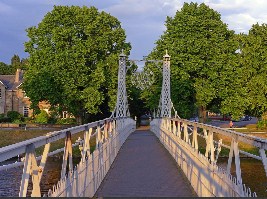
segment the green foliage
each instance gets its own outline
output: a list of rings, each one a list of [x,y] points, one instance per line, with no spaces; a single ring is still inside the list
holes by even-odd
[[[10,123],[11,121],[11,119],[7,117],[2,117],[4,118],[0,118],[0,123]]]
[[[76,124],[76,122],[75,118],[58,118],[56,122],[56,124]]]
[[[50,103],[53,109],[57,109],[58,112],[65,110],[77,117],[81,117],[87,114],[95,115],[99,112],[105,113],[110,112],[114,109],[116,98],[118,61],[118,56],[123,48],[128,53],[130,49],[130,44],[125,42],[126,38],[125,32],[121,27],[120,22],[114,17],[107,13],[98,11],[95,7],[61,6],[54,6],[53,10],[45,15],[42,21],[36,26],[27,29],[29,41],[25,43],[25,49],[30,55],[28,62],[23,88],[32,101],[32,108],[36,108],[39,101],[46,100]]]
[[[257,123],[257,128],[260,129],[266,129],[267,127],[267,120],[259,120]]]
[[[35,122],[40,124],[44,124],[48,123],[48,120],[49,116],[47,112],[43,110],[41,110],[41,111],[37,116],[36,114],[35,121]]]
[[[22,124],[23,123],[21,119],[16,119],[11,123],[18,124]]]
[[[0,62],[0,75],[11,75],[15,74],[15,72],[14,68],[11,68],[13,67],[2,62]]]
[[[11,66],[15,69],[21,68],[21,64],[20,57],[18,55],[14,55],[11,59]]]
[[[261,116],[267,109],[267,81],[266,77],[267,71],[267,56],[266,58],[267,50],[267,25],[265,24],[260,25],[255,23],[249,31],[249,35],[241,35],[240,38],[241,59],[240,60],[242,66],[242,70],[243,76],[242,80],[245,84],[243,85],[246,90],[246,96],[245,96],[248,101],[248,110],[258,117]]]
[[[222,22],[220,14],[207,6],[203,3],[199,5],[196,3],[184,3],[182,9],[176,12],[176,15],[172,18],[167,16],[166,25],[167,29],[161,37],[156,43],[156,47],[149,56],[149,58],[156,59],[162,59],[166,49],[168,49],[168,53],[171,57],[171,98],[178,113],[182,117],[188,118],[195,113],[197,107],[203,111],[219,103],[224,99],[229,97],[230,93],[234,93],[234,88],[228,86],[231,92],[225,89],[225,85],[229,85],[229,79],[234,75],[230,75],[236,66],[237,58],[238,55],[235,52],[238,47],[238,43],[235,39],[234,32],[229,30],[226,24]],[[143,93],[143,97],[150,107],[157,107],[161,88],[161,76],[158,69],[151,64],[151,67],[158,76],[157,81],[151,88]]]
[[[7,117],[11,119],[11,122],[14,122],[16,120],[20,120],[21,121],[23,117],[19,112],[15,111],[8,111],[7,113]]]

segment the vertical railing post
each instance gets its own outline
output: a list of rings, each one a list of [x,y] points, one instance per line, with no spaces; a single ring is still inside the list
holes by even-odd
[[[44,150],[40,164],[39,169],[39,183],[40,183],[43,173],[44,169],[47,159],[50,148],[50,143],[47,143],[45,146]]]
[[[213,162],[214,162],[215,158],[214,153],[214,147],[213,132],[211,129],[209,129],[208,134],[207,136],[207,131],[208,130],[204,129],[204,134],[206,138],[206,149],[205,156],[208,157],[209,157],[209,153],[210,155],[210,161]]]
[[[105,121],[104,126],[104,140],[107,140],[108,138],[108,131],[109,125],[109,121]]]
[[[102,138],[100,126],[99,122],[97,125],[97,129],[96,132],[97,130],[96,141],[96,148],[99,148],[99,144],[101,144]]]
[[[69,131],[67,131],[66,134],[65,144],[64,151],[62,167],[61,174],[61,179],[63,179],[64,178],[66,174],[67,160],[69,160],[69,171],[72,172],[73,170],[72,152],[71,133],[70,131]]]
[[[33,187],[31,196],[34,197],[41,197],[40,186],[40,176],[39,172],[40,172],[39,168],[37,165],[37,163],[35,155],[35,149],[34,144],[31,144],[26,147],[26,153],[23,171],[20,189],[19,196],[20,197],[26,197],[29,180],[30,174],[32,177],[32,181]]]
[[[181,124],[180,120],[178,120],[177,127],[178,137],[181,138]]]
[[[186,123],[184,121],[183,126],[184,136],[184,140],[187,144],[189,140],[188,130],[187,126],[188,127]]]
[[[193,134],[192,147],[193,147],[197,150],[198,150],[198,146],[197,133],[197,126],[198,125],[194,124]]]
[[[240,185],[242,182],[241,172],[240,163],[239,150],[238,145],[238,141],[237,143],[236,139],[232,138],[230,152],[229,151],[229,156],[227,168],[227,173],[231,174],[231,167],[233,154],[235,156],[235,160],[236,174],[237,180]]]
[[[265,170],[266,175],[267,177],[267,160],[265,150],[261,148],[260,150],[259,148],[260,157],[261,155],[263,165]]]
[[[176,137],[177,135],[176,122],[177,121],[173,120],[173,133]]]
[[[82,152],[82,161],[84,162],[87,155],[87,158],[90,154],[90,139],[92,132],[92,128],[88,129],[88,127],[85,128],[84,139],[84,144]]]

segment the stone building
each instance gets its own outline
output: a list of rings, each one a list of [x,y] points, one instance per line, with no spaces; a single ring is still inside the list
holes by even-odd
[[[23,115],[24,117],[28,117],[32,116],[33,111],[29,108],[31,103],[25,92],[20,88],[23,82],[23,72],[21,69],[17,69],[16,74],[14,75],[0,75],[0,114],[4,114],[6,115],[8,111],[16,111]],[[42,107],[42,109],[48,110],[49,108],[49,104],[43,102],[40,104]]]
[[[31,102],[29,98],[26,94],[21,88],[21,86],[23,82],[23,70],[19,69],[18,68],[15,75],[0,75],[0,114],[4,114],[6,115],[8,111],[16,111],[18,112],[25,117],[31,117],[33,113],[33,109],[30,109]],[[50,104],[45,101],[41,101],[43,102],[39,102],[39,107],[41,110],[45,110],[49,115]],[[61,117],[64,118],[73,118],[73,116],[66,111],[63,111]]]

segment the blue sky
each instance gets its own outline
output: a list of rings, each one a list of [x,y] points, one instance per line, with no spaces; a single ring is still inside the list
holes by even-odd
[[[29,55],[24,52],[24,42],[28,40],[25,29],[32,26],[36,26],[43,18],[45,14],[53,9],[53,5],[61,5],[96,6],[99,10],[107,12],[116,17],[121,21],[123,27],[126,31],[127,37],[127,41],[131,43],[132,47],[130,59],[140,59],[152,50],[155,42],[165,30],[164,24],[167,16],[174,16],[177,10],[180,10],[184,2],[190,2],[192,1],[170,0],[0,0],[0,61],[10,64],[10,60],[13,55],[18,54],[21,58],[25,58]],[[247,33],[253,23],[267,23],[267,0],[198,0],[192,2],[205,3],[215,10],[221,13],[223,21],[228,24],[229,28],[238,32],[243,32]]]

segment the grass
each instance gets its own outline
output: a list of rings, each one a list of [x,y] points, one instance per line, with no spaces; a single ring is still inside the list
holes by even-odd
[[[256,133],[259,132],[266,132],[267,130],[267,129],[263,130],[264,129],[257,129],[257,128],[256,124],[250,124],[245,127],[248,129],[233,129],[234,131],[243,133],[245,134],[254,136],[262,138],[267,139],[267,133]],[[258,148],[242,142],[239,142],[238,145],[239,149],[255,155],[259,155],[259,151]],[[216,133],[214,133],[214,140],[219,141],[221,138],[222,140],[223,144],[228,145],[230,148],[232,139],[229,137]],[[203,138],[202,137],[198,137],[198,145],[199,149],[202,154],[205,154],[206,148],[206,140]],[[228,148],[222,147],[219,156],[222,157],[227,157],[229,156],[229,152],[230,150]],[[199,129],[199,133],[203,134],[202,133],[202,129]],[[192,142],[192,136],[191,134],[190,139]],[[244,155],[239,154],[242,156]],[[182,136],[183,138],[183,133]]]
[[[3,147],[20,142],[37,137],[42,136],[49,132],[55,131],[56,129],[55,130],[41,129],[35,130],[37,129],[32,130],[32,129],[26,131],[21,129],[8,130],[0,129],[0,138],[1,136],[0,143],[0,148]],[[51,142],[50,151],[51,152],[57,149],[63,148],[65,143],[65,139],[61,139],[52,143]],[[83,133],[85,132],[79,132],[72,136],[72,143],[76,143],[75,142],[78,138],[79,137],[83,138]],[[80,151],[78,146],[73,148],[73,157],[79,157],[81,156]],[[91,152],[95,149],[96,142],[95,138],[90,140]],[[42,155],[44,147],[45,146],[43,146],[36,149],[36,154],[37,156]],[[64,153],[60,153],[55,156],[60,156]]]

